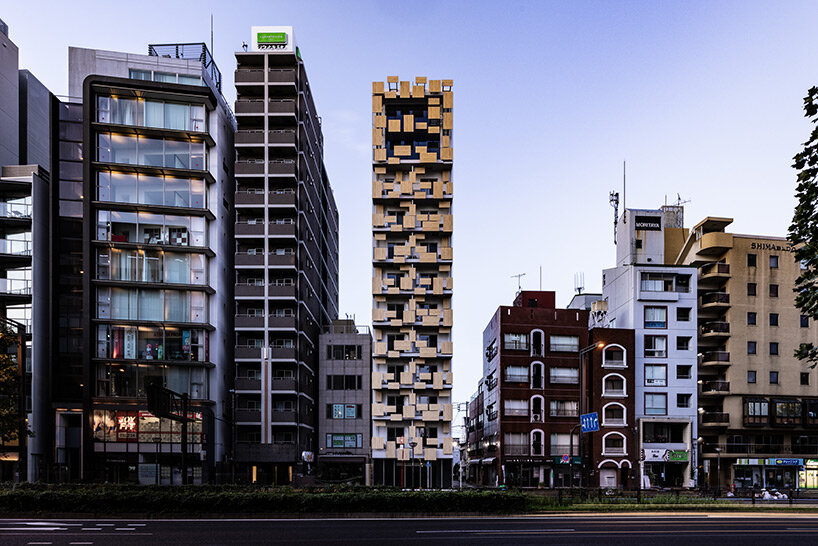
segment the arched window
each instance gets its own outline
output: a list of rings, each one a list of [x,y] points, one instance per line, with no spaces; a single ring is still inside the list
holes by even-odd
[[[603,379],[603,396],[612,397],[624,397],[627,395],[626,390],[626,382],[624,377],[619,374],[614,373],[606,375]]]
[[[533,362],[531,365],[531,388],[536,389],[542,389],[544,386],[544,376],[543,371],[544,367],[541,362]]]
[[[542,456],[544,453],[544,434],[542,430],[536,429],[531,432],[531,454],[535,456]]]
[[[603,456],[622,456],[627,455],[625,443],[626,438],[625,438],[624,434],[617,432],[611,432],[603,435]]]
[[[612,402],[603,406],[603,415],[602,426],[623,426],[627,425],[626,418],[626,409],[624,405],[616,402]]]
[[[544,352],[544,334],[542,330],[532,330],[530,335],[531,343],[531,356],[543,356]]]
[[[627,354],[625,349],[620,345],[616,344],[612,344],[605,347],[603,351],[603,360],[602,367],[623,368],[627,367]]]
[[[539,395],[532,396],[530,401],[531,413],[531,422],[544,422],[544,398]]]

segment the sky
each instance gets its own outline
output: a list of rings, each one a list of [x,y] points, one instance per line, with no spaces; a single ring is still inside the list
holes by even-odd
[[[210,14],[214,20],[214,57],[223,74],[225,97],[233,103],[234,52],[250,39],[250,25],[293,25],[323,125],[326,164],[340,214],[340,311],[371,325],[371,82],[392,75],[454,80],[454,401],[468,401],[482,372],[482,332],[496,307],[513,302],[518,282],[510,276],[523,273],[522,289],[539,289],[542,267],[542,289],[556,291],[558,306],[567,305],[573,295],[575,273],[583,273],[586,291],[601,291],[601,269],[614,266],[613,212],[608,202],[610,190],[623,191],[623,161],[627,161],[627,207],[651,208],[683,199],[688,228],[707,216],[733,217],[732,232],[785,236],[794,205],[795,172],[790,161],[811,131],[801,109],[807,90],[818,83],[818,61],[814,41],[818,2],[691,1],[435,2],[294,1],[74,2],[3,2],[0,13],[20,51],[20,68],[28,68],[56,94],[67,94],[67,46],[145,53],[149,43],[210,42]]]

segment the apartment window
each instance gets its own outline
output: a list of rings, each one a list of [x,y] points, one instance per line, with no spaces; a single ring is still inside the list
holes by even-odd
[[[759,425],[768,423],[769,407],[769,402],[765,399],[744,399],[744,421],[745,425]]]
[[[362,448],[362,434],[326,434],[326,448]]]
[[[362,404],[327,404],[326,406],[328,419],[361,419],[362,409]]]
[[[747,344],[747,353],[751,355],[753,355],[757,354],[757,342],[755,341],[748,341]]]
[[[769,374],[769,383],[772,384],[779,384],[779,372],[775,371],[770,371]]]
[[[362,356],[362,345],[327,345],[327,360],[361,360]]]
[[[680,308],[682,307],[676,309],[676,320],[680,322],[685,322],[690,321],[691,308]]]
[[[550,335],[549,338],[549,350],[553,352],[579,352],[579,336]]]
[[[637,239],[635,242],[635,246],[638,250],[639,249],[643,248],[643,243],[641,239]]]
[[[645,415],[667,415],[667,395],[663,393],[645,393]]]
[[[645,335],[644,352],[644,356],[654,358],[667,358],[667,336]]]
[[[800,327],[804,328],[808,328],[809,326],[809,316],[807,315],[800,315]]]
[[[677,393],[677,408],[690,408],[691,398],[691,394],[687,393]]]
[[[779,425],[797,425],[801,423],[802,413],[802,405],[801,401],[795,400],[774,400],[774,406],[775,410],[774,415],[774,424]]]
[[[404,436],[404,429],[401,427],[387,427],[387,441],[395,442],[400,437]]]
[[[579,440],[577,434],[573,434],[573,442],[571,438],[572,435],[568,433],[552,433],[550,436],[550,453],[552,456],[573,455],[579,455]],[[573,447],[573,452],[571,452],[571,447]]]
[[[747,380],[748,384],[755,384],[757,381],[757,372],[754,370],[748,370],[747,373]]]
[[[549,368],[550,383],[555,384],[577,384],[579,380],[579,368],[554,367]]]
[[[779,257],[776,255],[773,255],[769,256],[769,264],[770,268],[774,268],[772,269],[778,268],[779,261]]]
[[[756,325],[757,323],[757,313],[755,312],[748,312],[747,315],[747,324],[750,325]]]
[[[676,365],[676,379],[692,379],[692,365]]]
[[[778,326],[779,324],[779,314],[777,313],[770,313],[769,316],[769,325],[772,326]]]
[[[769,354],[772,355],[779,355],[779,343],[777,342],[770,342],[769,345]]]
[[[504,349],[509,350],[528,350],[528,335],[523,333],[506,333],[504,336]]]
[[[755,283],[747,283],[747,295],[750,296],[756,296],[757,294],[757,284]]]
[[[690,347],[691,337],[676,337],[677,344],[676,349],[680,351],[687,351]]]
[[[757,263],[757,255],[755,254],[749,254],[748,252],[747,257],[747,266],[750,267],[756,267]]]
[[[552,400],[550,402],[550,415],[557,417],[576,417],[578,414],[578,401]]]
[[[528,406],[529,408],[528,400],[504,400],[504,415],[509,416],[528,416]]]
[[[810,383],[810,377],[808,372],[801,372],[800,375],[800,384],[803,386],[808,386]]]
[[[649,306],[644,307],[644,328],[667,328],[667,307]]]
[[[326,375],[326,390],[362,390],[362,375]]]
[[[644,368],[645,378],[645,386],[667,386],[667,369],[665,365],[650,364],[646,364]]]
[[[529,378],[528,375],[528,368],[524,366],[505,366],[505,382],[513,382],[528,383]]]
[[[779,286],[776,284],[770,284],[769,287],[769,296],[772,298],[777,298],[778,296],[778,290]]]

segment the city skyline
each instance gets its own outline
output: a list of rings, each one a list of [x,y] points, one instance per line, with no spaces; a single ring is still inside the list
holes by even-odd
[[[210,11],[215,19],[215,59],[224,72],[226,101],[233,104],[232,56],[248,39],[251,24],[292,24],[309,68],[318,110],[323,115],[327,166],[339,206],[341,258],[340,314],[354,314],[360,324],[370,324],[370,124],[369,85],[392,74],[407,80],[421,74],[458,81],[455,118],[458,125],[455,277],[459,282],[453,305],[458,319],[454,328],[454,401],[467,400],[479,375],[480,335],[485,319],[517,289],[513,274],[525,272],[522,288],[538,289],[538,266],[543,266],[542,289],[556,290],[559,304],[565,306],[572,292],[573,272],[585,272],[586,289],[599,291],[602,268],[613,266],[612,211],[607,203],[609,190],[622,191],[622,160],[628,161],[627,207],[653,208],[682,196],[690,220],[716,214],[736,218],[733,227],[737,233],[785,235],[792,215],[794,176],[790,161],[809,131],[800,109],[818,63],[809,58],[808,25],[816,8],[803,4],[768,7],[760,3],[738,4],[661,6],[633,3],[621,8],[591,2],[572,7],[519,3],[517,9],[487,17],[484,9],[465,13],[454,4],[404,8],[364,2],[349,14],[329,3],[311,3],[311,10],[280,3],[251,4],[238,15],[212,2],[192,17],[182,4],[161,5],[166,16],[158,19],[154,10],[128,14],[129,25],[63,26],[58,15],[40,22],[30,17],[30,6],[9,6],[3,16],[20,51],[20,63],[57,94],[67,93],[67,63],[53,60],[67,57],[68,45],[144,53],[149,43],[209,41]],[[433,34],[422,26],[424,17],[453,20],[469,33]],[[499,115],[526,122],[507,134],[485,130],[500,127]],[[383,35],[398,42],[387,53],[374,46]],[[125,8],[110,6],[111,21],[124,18]],[[513,233],[542,234],[539,245],[532,237],[513,237]],[[57,4],[41,4],[59,15]],[[499,117],[484,121],[487,109]],[[573,237],[559,237],[568,225]],[[184,16],[191,25],[177,25]],[[512,225],[498,220],[514,217]]]

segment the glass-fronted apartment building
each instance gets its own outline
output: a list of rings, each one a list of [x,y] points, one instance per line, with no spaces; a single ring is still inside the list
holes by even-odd
[[[232,344],[227,342],[233,318],[224,311],[231,300],[232,284],[228,280],[232,264],[232,185],[234,120],[220,92],[220,76],[204,43],[149,47],[149,56],[74,48],[69,51],[70,92],[83,103],[83,187],[82,191],[84,376],[83,405],[84,478],[147,483],[180,483],[181,425],[150,415],[146,409],[146,385],[153,380],[178,393],[187,393],[192,401],[190,436],[193,482],[206,481],[227,462],[231,442],[225,416]]]

